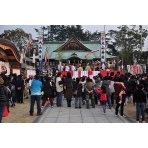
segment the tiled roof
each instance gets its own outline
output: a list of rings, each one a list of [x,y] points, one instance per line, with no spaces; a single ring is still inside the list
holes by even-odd
[[[9,55],[14,55],[18,63],[20,59],[20,54],[19,54],[17,49],[15,45],[10,41],[6,39],[2,38],[0,38],[0,42],[1,46],[4,46],[5,48],[9,47],[8,50],[5,50],[6,54]]]
[[[57,60],[62,59],[67,59],[71,58],[74,53],[78,55],[76,56],[81,59],[89,59],[87,60],[96,59],[100,59],[100,42],[98,41],[78,41],[75,37],[71,37],[69,40],[64,42],[65,41],[59,41],[59,42],[57,41],[53,42],[55,41],[50,42],[52,41],[45,41],[43,44],[43,58],[45,57],[45,53],[46,49],[48,50],[49,58],[49,59],[53,59]],[[75,50],[71,49],[67,50],[64,50],[64,46],[68,44],[69,43],[71,42],[69,41],[73,41],[73,38],[81,47],[85,48],[82,50]],[[106,58],[110,58],[113,56],[106,54]],[[92,54],[88,54],[88,53],[90,53],[92,51],[97,51],[95,50],[99,50],[99,51],[91,53]],[[89,55],[86,57],[87,54]]]

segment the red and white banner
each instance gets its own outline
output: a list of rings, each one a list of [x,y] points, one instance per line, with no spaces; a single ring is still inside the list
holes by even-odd
[[[127,65],[127,68],[128,72],[134,75],[135,74],[142,74],[143,73],[143,69],[141,65],[135,64],[133,65]]]
[[[92,78],[94,78],[92,77],[98,75],[99,72],[103,77],[107,75],[107,73],[113,72],[111,71],[107,71],[103,70],[101,71],[69,71],[71,74],[73,79],[74,77],[76,80],[77,76],[79,78],[85,76]],[[61,71],[62,75],[66,75],[67,73],[67,71]],[[125,72],[121,71],[120,70],[120,74],[123,74]],[[115,75],[118,71],[113,71]]]

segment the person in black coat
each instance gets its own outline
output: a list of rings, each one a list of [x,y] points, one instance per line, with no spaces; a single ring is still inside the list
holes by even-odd
[[[23,92],[25,87],[23,77],[22,79],[22,75],[18,75],[18,79],[16,81],[15,86],[16,98],[18,103],[23,103]]]
[[[67,72],[66,79],[65,77],[64,84],[64,90],[65,88],[64,93],[64,97],[66,98],[67,102],[67,107],[71,107],[71,102],[73,94],[73,82],[72,77],[70,72]]]
[[[75,108],[78,108],[78,105],[80,109],[81,108],[82,102],[82,84],[80,80],[80,78],[76,78],[76,83],[74,85],[73,92],[76,92],[72,95],[74,95],[75,101]]]
[[[140,84],[136,87],[138,88],[135,92],[133,96],[133,100],[134,106],[136,103],[136,120],[138,124],[140,120],[140,115],[142,115],[142,122],[145,122],[145,113],[144,109],[145,111],[146,99],[146,95],[144,91],[143,92],[144,86],[141,84]]]
[[[43,89],[44,95],[43,93],[42,100],[42,106],[44,106],[46,102],[46,100],[47,102],[49,97],[49,101],[52,108],[53,106],[54,97],[55,91],[55,84],[52,80],[51,82],[51,77],[46,77],[45,79],[47,80],[44,82]]]

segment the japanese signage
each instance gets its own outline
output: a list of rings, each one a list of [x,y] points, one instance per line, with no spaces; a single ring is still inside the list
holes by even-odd
[[[106,55],[106,51],[105,38],[105,32],[101,32],[101,53],[100,51],[101,55],[101,61],[102,69],[105,69]]]
[[[42,71],[42,54],[43,40],[43,33],[42,29],[40,30],[39,31],[38,43],[38,47],[39,61],[39,69],[41,73]]]

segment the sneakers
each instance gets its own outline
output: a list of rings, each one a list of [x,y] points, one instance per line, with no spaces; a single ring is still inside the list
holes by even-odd
[[[120,117],[125,117],[123,118],[127,117],[124,115]]]

